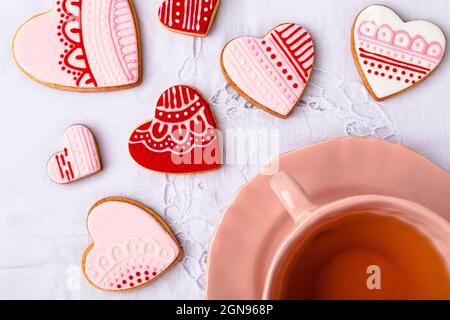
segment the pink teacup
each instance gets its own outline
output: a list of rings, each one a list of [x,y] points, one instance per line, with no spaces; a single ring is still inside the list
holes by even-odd
[[[277,251],[267,274],[263,295],[263,299],[450,299],[450,224],[445,219],[421,205],[398,198],[374,195],[364,195],[347,198],[324,205],[318,205],[311,202],[306,193],[297,181],[284,172],[279,172],[270,180],[272,188],[296,224]]]

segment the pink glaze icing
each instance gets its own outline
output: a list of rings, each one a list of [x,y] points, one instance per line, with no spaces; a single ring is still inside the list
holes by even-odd
[[[176,242],[154,217],[144,210],[129,202],[112,200],[101,203],[89,213],[87,226],[93,241],[93,247],[86,252],[84,267],[85,274],[91,283],[102,289],[116,291],[131,289],[147,283],[162,273],[174,263],[180,254],[180,250]]]
[[[262,39],[258,39],[247,37],[238,38],[230,42],[223,51],[222,60],[223,66],[229,78],[248,96],[264,107],[284,116],[288,115],[295,106],[301,96],[310,77],[314,59],[314,46],[308,32],[300,26],[293,24],[283,24],[274,29]]]
[[[74,181],[101,171],[102,167],[95,139],[91,131],[86,127],[82,125],[74,125],[65,131],[64,136],[64,150],[53,155],[49,160],[47,166],[47,171],[51,180],[57,183],[64,184]]]
[[[14,56],[21,69],[40,82],[72,88],[99,88],[129,85],[139,81],[139,60],[138,37],[131,6],[128,0],[82,0],[75,2],[68,0],[58,0],[50,12],[36,16],[25,23],[17,32],[14,41]]]
[[[376,23],[372,21],[363,21],[357,29],[359,37],[372,39],[401,50],[411,51],[411,53],[416,53],[425,55],[434,60],[438,60],[443,56],[444,49],[441,43],[434,41],[429,43],[420,35],[411,36],[406,30],[400,30],[394,31],[391,26],[384,24],[378,27]]]

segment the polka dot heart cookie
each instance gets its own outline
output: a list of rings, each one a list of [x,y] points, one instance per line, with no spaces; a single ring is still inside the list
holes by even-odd
[[[220,5],[220,0],[165,0],[160,7],[158,13],[159,19],[164,26],[173,31],[189,35],[204,37],[209,33]]]
[[[394,11],[387,7],[379,5],[373,5],[363,10],[357,17],[354,23],[352,34],[352,51],[359,72],[365,84],[373,98],[380,101],[399,94],[415,86],[425,80],[435,70],[442,60],[446,45],[446,39],[440,28],[430,22],[418,21],[404,22]]]
[[[179,85],[168,89],[160,97],[157,104],[155,118],[138,127],[132,134],[129,140],[129,151],[133,159],[143,167],[157,172],[179,174],[206,172],[219,169],[222,163],[221,142],[219,131],[214,117],[208,103],[195,88]]]
[[[249,101],[253,104],[281,118],[287,118],[302,97],[311,75],[315,54],[314,45],[310,35],[303,27],[292,23],[287,23],[279,26],[272,30],[262,39],[258,39],[250,37],[240,37],[229,42],[225,47],[222,53],[221,60],[222,71],[230,85]]]
[[[139,203],[129,199],[117,197],[111,197],[99,201],[90,209],[87,220],[88,231],[92,239],[92,243],[85,252],[82,258],[82,270],[88,281],[96,288],[108,291],[126,291],[138,288],[148,284],[160,276],[176,264],[182,256],[182,250],[175,236],[166,223],[152,210]]]
[[[27,75],[35,81],[54,88],[73,91],[108,91],[129,88],[139,85],[141,81],[141,50],[138,24],[133,5],[132,0],[84,0],[80,1],[64,0],[54,0],[54,5],[51,11],[34,16],[22,25],[16,33],[13,42],[13,53],[17,66]]]

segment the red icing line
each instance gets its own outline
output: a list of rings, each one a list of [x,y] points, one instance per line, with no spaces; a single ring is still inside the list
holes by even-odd
[[[74,179],[74,175],[70,161],[68,161],[68,166],[70,171],[71,177],[72,175],[72,179]]]
[[[407,65],[413,67],[420,68],[418,69],[423,69],[427,71],[431,71],[431,70],[422,66],[417,65],[405,62],[388,57],[384,55],[383,55],[368,51],[363,48],[359,48],[359,50],[365,53],[370,54],[386,59],[391,60],[394,62]]]
[[[82,28],[82,0],[78,0],[80,1],[76,4],[79,4],[80,10],[80,16],[79,20],[80,26],[80,37],[81,49],[83,52],[83,54],[86,58],[86,53],[85,53],[83,37]],[[87,71],[90,76],[90,79],[86,81],[86,85],[87,84],[93,83],[96,88],[97,86],[97,84],[95,79],[92,73],[89,63],[87,59],[85,59]],[[82,77],[80,77],[80,80],[77,81],[78,86],[80,82]],[[77,2],[73,2],[74,5]]]
[[[289,53],[286,52],[286,51],[275,36],[272,33],[272,37],[278,46],[280,48],[296,70],[297,74],[301,79],[304,84],[306,83],[306,79],[305,78],[301,73],[301,72],[297,66],[298,65],[294,62]]]
[[[59,161],[59,157],[57,154],[56,157],[55,157],[57,161],[58,166],[61,176],[62,179],[64,179],[64,175],[61,165]]]
[[[366,58],[377,61],[383,63],[393,66],[394,66],[411,71],[423,74],[427,74],[426,73],[425,71],[418,70],[398,64],[387,61],[374,57],[364,54],[360,54],[360,57],[365,58]]]

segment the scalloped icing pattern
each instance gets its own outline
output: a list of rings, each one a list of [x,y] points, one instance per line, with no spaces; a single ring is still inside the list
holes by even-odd
[[[178,244],[167,231],[154,217],[144,210],[128,202],[116,201],[107,201],[94,208],[88,216],[88,228],[93,240],[93,247],[86,254],[84,266],[86,277],[97,287],[105,290],[116,291],[128,290],[146,284],[167,270],[176,260],[180,253]]]

